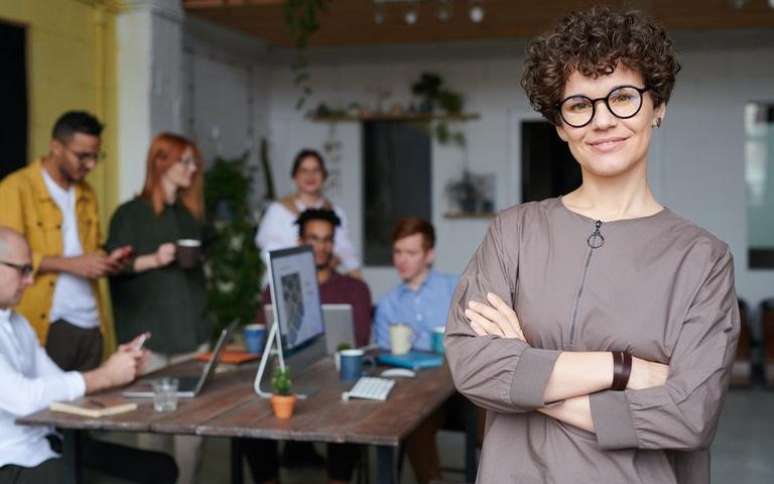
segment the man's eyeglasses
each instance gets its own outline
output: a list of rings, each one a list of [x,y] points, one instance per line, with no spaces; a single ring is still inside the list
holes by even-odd
[[[595,116],[596,106],[599,101],[603,101],[611,114],[620,119],[628,119],[634,117],[642,107],[643,95],[648,89],[628,85],[616,87],[608,93],[605,97],[593,99],[582,95],[571,96],[561,101],[556,107],[563,121],[570,126],[578,128],[588,125]]]
[[[65,149],[74,155],[79,162],[80,163],[84,163],[90,161],[97,162],[105,158],[105,152],[99,152],[96,153],[92,152],[78,152],[71,149],[65,146]]]
[[[32,274],[34,269],[32,264],[18,264],[5,261],[0,261],[0,264],[16,269],[24,279]]]

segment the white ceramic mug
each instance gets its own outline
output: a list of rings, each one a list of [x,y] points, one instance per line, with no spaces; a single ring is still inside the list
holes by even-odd
[[[408,353],[411,349],[413,342],[413,332],[410,326],[403,323],[391,324],[389,328],[389,333],[391,353],[395,355],[402,355]]]

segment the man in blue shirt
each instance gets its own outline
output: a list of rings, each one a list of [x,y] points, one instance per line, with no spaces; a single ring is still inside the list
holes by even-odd
[[[374,324],[375,341],[378,347],[390,349],[389,326],[398,323],[406,324],[412,328],[414,335],[413,349],[431,351],[432,329],[438,326],[445,326],[453,293],[458,282],[458,276],[442,274],[432,268],[435,256],[435,234],[433,226],[427,221],[417,218],[406,218],[399,221],[393,232],[393,263],[402,281],[399,285],[384,296],[377,305]]]
[[[442,274],[431,268],[435,257],[435,232],[431,223],[419,218],[404,218],[398,222],[393,232],[393,263],[402,281],[398,286],[384,296],[377,305],[374,323],[375,342],[382,348],[390,349],[389,326],[400,323],[410,326],[414,334],[413,349],[431,351],[433,327],[445,326],[453,294],[458,282],[458,276]],[[436,435],[448,412],[456,413],[456,409],[450,408],[448,403],[430,416],[406,439],[406,450],[418,483],[424,484],[441,478],[439,457],[436,440]]]

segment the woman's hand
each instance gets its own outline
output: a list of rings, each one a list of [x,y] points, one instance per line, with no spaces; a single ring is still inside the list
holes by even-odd
[[[174,243],[165,243],[160,245],[154,255],[157,267],[164,267],[168,265],[175,259],[176,247]]]
[[[662,364],[641,359],[633,356],[632,359],[632,367],[629,380],[627,385],[627,389],[632,389],[637,390],[665,385],[669,372],[669,366]]]
[[[480,336],[489,335],[526,341],[519,321],[515,311],[498,296],[492,293],[487,293],[487,299],[490,304],[479,303],[475,301],[469,301],[468,307],[465,311],[466,316],[471,322],[472,329]]]

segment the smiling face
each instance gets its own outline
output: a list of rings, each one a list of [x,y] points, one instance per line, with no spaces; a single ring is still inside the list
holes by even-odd
[[[300,163],[293,177],[295,183],[299,192],[312,195],[319,195],[322,190],[322,187],[325,180],[325,174],[322,166],[317,158],[313,156],[306,156]]]
[[[663,118],[665,111],[665,104],[655,108],[650,94],[647,90],[643,95],[642,107],[636,115],[627,119],[621,119],[613,115],[603,101],[597,101],[594,118],[585,126],[576,128],[562,122],[557,127],[558,134],[568,145],[571,152],[580,165],[584,175],[589,174],[601,177],[614,177],[628,173],[638,168],[643,168],[646,161],[651,137],[652,124],[658,118]],[[644,87],[643,77],[638,73],[619,64],[615,71],[610,74],[595,78],[587,77],[576,71],[571,74],[565,84],[562,99],[579,95],[585,96],[592,99],[603,98],[616,88],[622,86]]]
[[[333,257],[333,249],[334,245],[335,229],[334,225],[326,220],[308,220],[304,226],[304,235],[299,239],[300,245],[311,245],[313,249],[316,268],[320,270],[330,266],[331,261]]]

